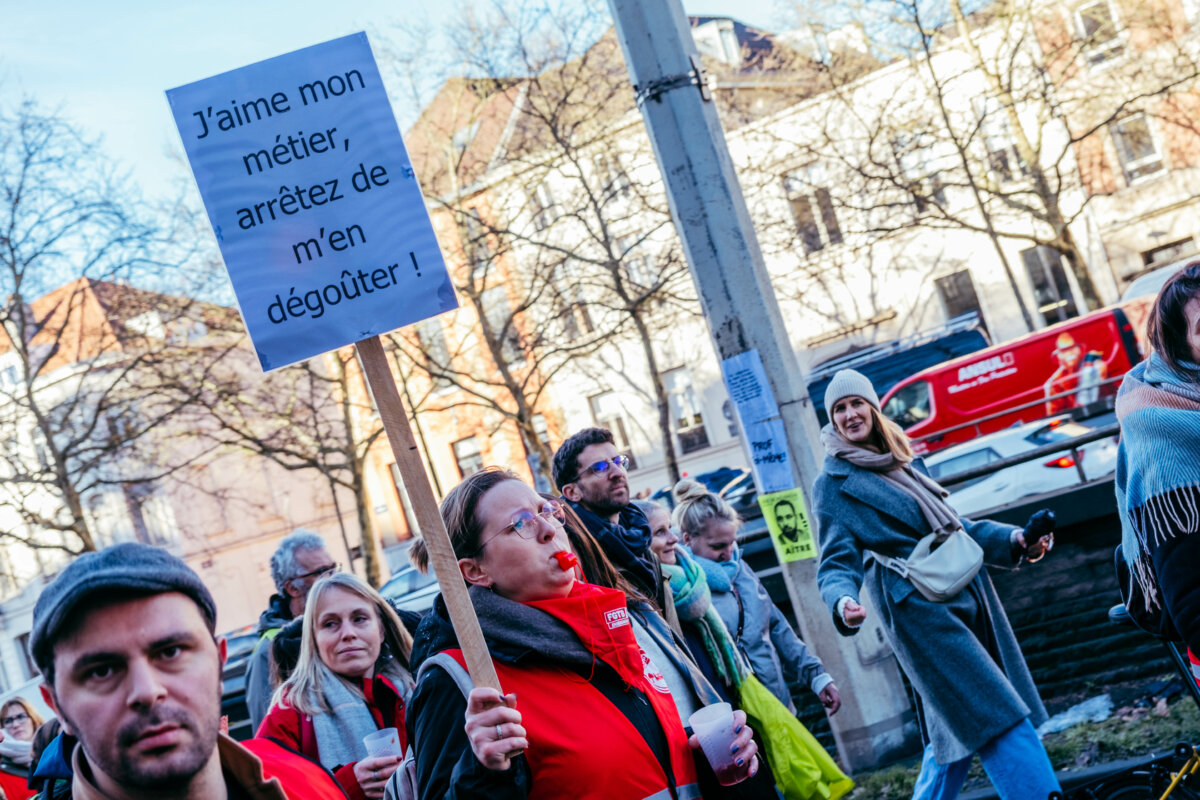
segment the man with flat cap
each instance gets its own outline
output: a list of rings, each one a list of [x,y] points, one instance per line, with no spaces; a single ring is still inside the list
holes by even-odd
[[[137,543],[124,543],[79,557],[43,590],[36,603],[30,643],[31,653],[44,677],[43,694],[60,718],[64,730],[78,739],[72,758],[71,796],[77,800],[287,800],[344,800],[345,795],[323,767],[269,740],[239,743],[220,733],[221,670],[226,650],[214,637],[216,609],[211,594],[188,565],[161,549]]]

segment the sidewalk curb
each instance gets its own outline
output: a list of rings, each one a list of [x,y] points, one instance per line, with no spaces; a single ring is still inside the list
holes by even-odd
[[[1162,754],[1153,753],[1140,757],[1108,762],[1084,769],[1058,771],[1056,775],[1063,790],[1068,791],[1079,785],[1117,773],[1129,768],[1143,764],[1161,756]],[[997,800],[998,795],[995,789],[989,785],[985,787],[961,794],[959,800]]]

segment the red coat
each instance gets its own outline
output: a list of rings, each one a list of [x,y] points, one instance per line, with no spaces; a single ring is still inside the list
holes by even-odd
[[[272,706],[257,732],[255,737],[273,739],[319,763],[319,754],[312,717],[304,714],[293,708],[276,704]],[[407,743],[404,716],[404,701],[391,680],[385,676],[380,675],[371,680],[364,679],[360,685],[365,697],[367,706],[379,728],[394,727],[398,730],[402,750],[407,750]],[[333,771],[335,777],[351,800],[365,800],[365,795],[354,774],[354,767],[357,761],[336,767]]]

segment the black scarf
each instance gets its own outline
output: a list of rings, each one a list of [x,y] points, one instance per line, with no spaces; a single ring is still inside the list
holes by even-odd
[[[617,524],[592,512],[579,503],[568,501],[588,530],[596,539],[615,566],[647,597],[659,599],[661,591],[659,573],[656,562],[649,548],[652,538],[650,525],[644,513],[635,505],[629,504],[620,511]]]

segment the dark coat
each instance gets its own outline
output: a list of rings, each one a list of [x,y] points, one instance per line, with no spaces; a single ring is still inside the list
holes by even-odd
[[[875,473],[828,455],[813,490],[821,552],[818,586],[842,633],[852,634],[836,615],[836,604],[845,595],[859,602],[859,590],[865,580],[896,657],[920,696],[927,731],[940,765],[965,758],[1027,716],[1035,726],[1046,720],[1045,710],[986,568],[957,596],[944,604],[927,600],[907,580],[875,563],[868,549],[892,557],[908,557],[918,540],[932,530],[916,502]],[[993,522],[962,519],[965,530],[983,547],[986,564],[1014,569],[1019,557],[1011,542],[1015,527]]]

